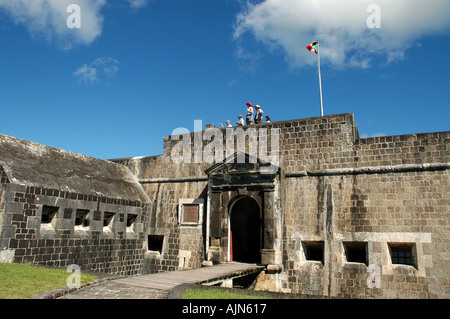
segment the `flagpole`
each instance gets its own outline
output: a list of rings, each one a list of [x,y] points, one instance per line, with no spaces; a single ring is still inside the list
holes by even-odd
[[[319,41],[317,41],[318,64],[318,68],[319,84],[320,94],[321,112],[321,116],[323,116],[323,107],[322,90],[321,72],[320,69],[320,52]]]

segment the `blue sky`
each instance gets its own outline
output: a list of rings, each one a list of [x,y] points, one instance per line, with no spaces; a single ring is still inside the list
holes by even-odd
[[[450,108],[449,77],[450,23],[447,16],[450,9],[449,0],[432,0],[428,1],[349,0],[341,2],[339,6],[329,1],[299,0],[275,0],[253,1],[231,0],[38,0],[0,0],[0,100],[1,116],[0,133],[103,159],[162,154],[163,136],[180,127],[194,130],[194,120],[202,120],[203,125],[224,123],[228,119],[235,123],[238,114],[245,114],[245,102],[257,103],[275,121],[320,116],[320,107],[316,55],[306,50],[306,46],[315,39],[320,39],[324,111],[325,115],[354,112],[360,135],[365,136],[423,133],[449,130]],[[66,6],[74,3],[81,7],[81,29],[68,29]],[[381,18],[380,28],[368,28],[367,19]],[[366,10],[373,3],[378,5],[380,16]]]

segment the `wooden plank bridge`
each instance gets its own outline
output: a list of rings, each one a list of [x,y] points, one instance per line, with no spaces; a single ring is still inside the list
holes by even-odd
[[[257,272],[261,272],[265,267],[254,264],[250,264],[233,262],[222,263],[209,267],[204,267],[196,269],[175,271],[149,274],[113,280],[114,282],[133,286],[164,290],[170,290],[179,285],[184,284],[197,284],[212,285],[249,275]]]

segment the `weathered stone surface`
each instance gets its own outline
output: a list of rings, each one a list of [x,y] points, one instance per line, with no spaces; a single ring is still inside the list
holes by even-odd
[[[223,145],[223,162],[194,162],[195,152],[210,145],[211,139],[201,139],[203,132],[195,132],[186,137],[191,143],[187,149],[191,162],[175,163],[172,158],[175,149],[181,150],[180,138],[164,137],[164,155],[148,157],[116,160],[128,166],[141,182],[155,205],[151,215],[153,232],[166,235],[159,265],[154,267],[155,271],[179,268],[181,255],[190,250],[200,258],[215,262],[230,260],[230,206],[239,197],[250,196],[260,201],[263,222],[261,252],[262,262],[282,268],[280,273],[267,272],[258,286],[273,290],[329,296],[360,298],[448,298],[449,267],[447,261],[450,248],[446,242],[448,236],[449,204],[450,132],[444,132],[381,137],[360,139],[352,113],[255,125],[251,135],[245,126],[246,135],[260,142],[267,138],[268,143],[261,149],[269,154],[272,149],[271,140],[278,138],[278,170],[274,175],[258,173],[259,149],[253,154],[250,139],[245,142],[245,150],[237,148],[238,138],[232,149],[226,148],[230,139],[226,129],[220,129]],[[176,223],[176,203],[179,198],[205,198],[205,225],[186,236],[181,235],[181,228]],[[392,264],[389,247],[393,243],[414,244],[415,266]],[[365,243],[367,263],[348,262],[346,254],[347,243]],[[321,243],[322,261],[309,260],[306,255],[307,243]],[[245,163],[226,162],[230,155],[241,151],[247,157]],[[202,238],[205,245],[198,248],[190,244],[194,238]],[[272,186],[273,198],[265,201],[264,189]]]
[[[164,138],[164,154],[159,156],[118,159],[107,162],[4,137],[1,142],[9,149],[0,150],[0,244],[2,250],[14,250],[14,260],[64,265],[70,262],[79,262],[96,270],[118,273],[147,273],[196,268],[202,265],[233,260],[233,245],[247,245],[233,242],[232,219],[241,214],[248,214],[245,204],[238,213],[232,209],[242,198],[252,198],[259,215],[258,220],[261,262],[269,268],[260,277],[256,285],[258,289],[332,297],[357,298],[449,298],[449,278],[450,164],[450,132],[442,132],[370,138],[360,138],[352,113],[261,124],[237,129],[218,129],[208,125],[208,130]],[[43,205],[62,207],[61,214],[47,230],[42,228],[40,218]],[[197,223],[194,215],[188,215],[188,223],[182,223],[180,204],[203,202],[201,216]],[[74,225],[76,209],[88,209],[92,215],[90,232],[76,229]],[[113,227],[103,227],[103,213],[115,211],[118,217]],[[139,216],[132,233],[125,226],[127,213]],[[409,254],[408,264],[401,264],[400,252]],[[38,168],[34,177],[28,163]],[[149,242],[152,238],[158,242],[149,250]],[[32,160],[27,163],[27,146]]]
[[[148,198],[142,187],[128,169],[121,165],[5,136],[0,134],[0,174],[1,180],[0,191],[0,254],[2,261],[15,262],[28,262],[57,267],[66,267],[72,264],[77,264],[84,270],[93,270],[124,275],[139,274],[142,270],[146,238],[143,225],[147,222]],[[108,228],[103,226],[103,217],[106,212],[112,212],[116,215]],[[84,224],[76,225],[77,215],[81,212],[86,215]],[[44,217],[49,206],[53,212],[50,223]],[[133,222],[128,221],[129,215]]]
[[[123,166],[111,162],[82,155],[3,135],[0,135],[0,165],[12,184],[32,186],[72,193],[112,198],[119,198],[147,202],[147,196],[128,169]]]

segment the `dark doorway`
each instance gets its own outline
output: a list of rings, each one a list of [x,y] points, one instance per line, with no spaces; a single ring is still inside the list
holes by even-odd
[[[250,197],[243,197],[239,199],[232,205],[230,213],[230,234],[231,238],[230,243],[230,250],[231,260],[234,261],[252,263],[261,263],[261,227],[260,208],[256,200]]]

